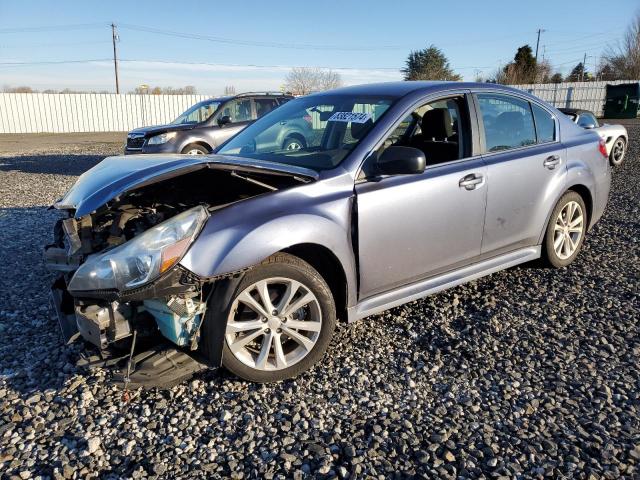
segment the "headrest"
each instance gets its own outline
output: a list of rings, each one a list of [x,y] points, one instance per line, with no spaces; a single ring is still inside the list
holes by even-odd
[[[444,140],[453,135],[453,131],[451,117],[448,109],[442,108],[429,110],[422,116],[421,127],[423,137],[427,140],[435,139],[438,140]]]

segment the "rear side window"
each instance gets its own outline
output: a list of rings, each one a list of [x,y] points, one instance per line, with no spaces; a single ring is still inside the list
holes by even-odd
[[[268,113],[275,108],[276,108],[277,104],[275,99],[254,99],[255,105],[257,118],[261,117]]]
[[[493,152],[522,147],[536,143],[536,137],[532,112],[529,102],[512,96],[497,94],[477,94],[478,102],[483,121],[486,145],[486,151]]]
[[[537,137],[537,143],[546,143],[556,141],[555,122],[554,117],[548,112],[534,103],[531,103],[535,122]]]

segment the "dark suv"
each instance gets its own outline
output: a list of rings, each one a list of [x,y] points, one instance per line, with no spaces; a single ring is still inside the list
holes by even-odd
[[[124,154],[157,153],[208,154],[243,129],[253,121],[293,98],[290,94],[263,92],[257,93],[251,92],[232,96],[215,98],[203,101],[194,105],[169,124],[135,129],[128,133]],[[306,146],[308,136],[311,131],[310,119],[301,118],[300,121],[293,122],[274,140],[284,149],[293,150]]]

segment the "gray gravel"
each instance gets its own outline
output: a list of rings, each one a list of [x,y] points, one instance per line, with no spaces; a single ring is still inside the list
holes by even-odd
[[[611,201],[605,217],[590,235],[576,264],[559,271],[527,266],[508,270],[341,329],[322,363],[296,380],[268,386],[246,384],[221,371],[208,371],[168,391],[139,391],[130,404],[121,403],[122,391],[108,384],[109,371],[85,372],[74,367],[79,347],[63,347],[46,301],[50,277],[41,265],[40,247],[49,241],[56,213],[44,209],[70,186],[77,175],[109,153],[107,145],[50,151],[45,155],[0,156],[0,290],[0,478],[86,478],[153,477],[172,478],[299,478],[480,477],[640,478],[640,353],[639,248],[640,152],[635,141],[624,166],[615,172]],[[640,125],[629,126],[632,140],[640,137]]]

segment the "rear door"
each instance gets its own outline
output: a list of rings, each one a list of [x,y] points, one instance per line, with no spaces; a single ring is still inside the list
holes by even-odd
[[[478,92],[474,94],[480,127],[482,148],[490,186],[488,190],[486,212],[481,252],[483,257],[489,257],[528,246],[536,245],[543,230],[557,193],[566,179],[566,150],[559,141],[557,120],[552,112],[541,105],[514,94]]]

